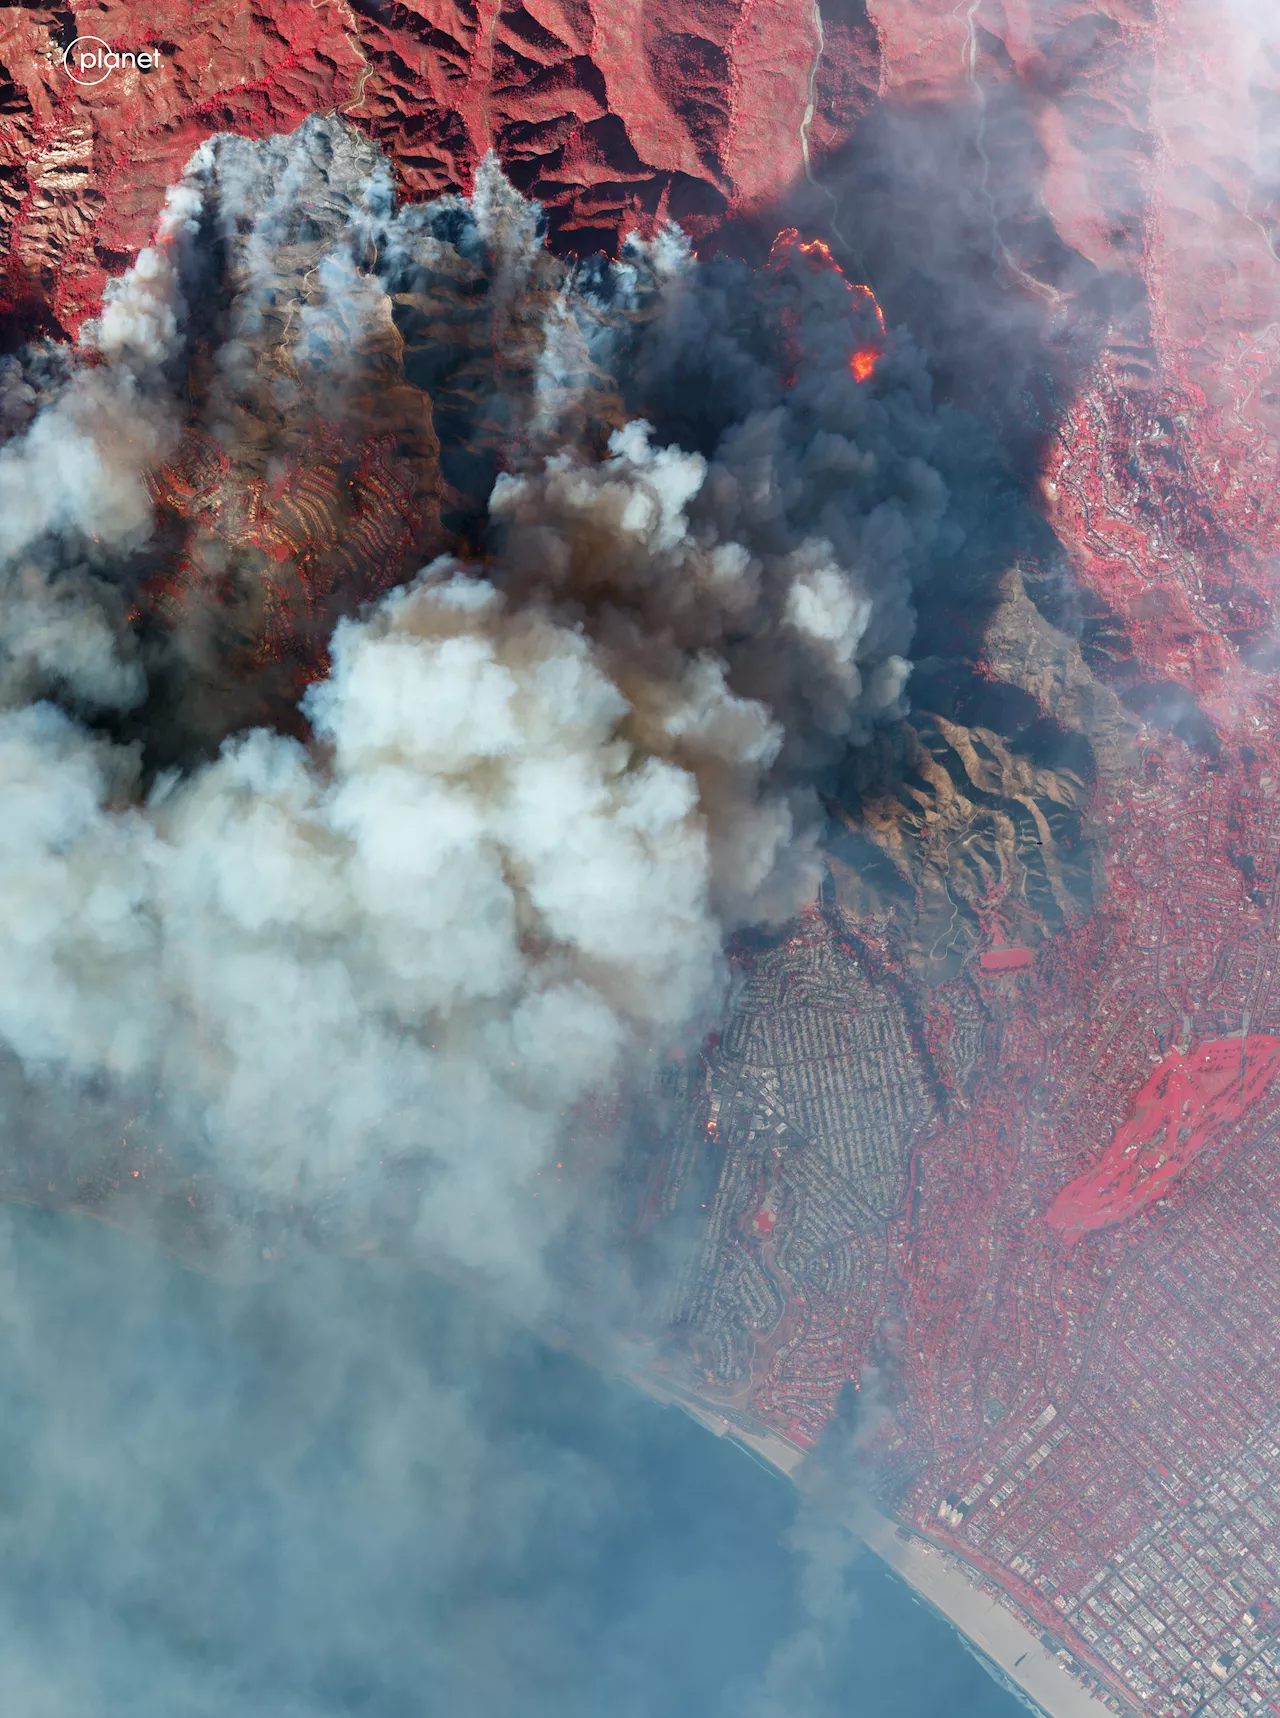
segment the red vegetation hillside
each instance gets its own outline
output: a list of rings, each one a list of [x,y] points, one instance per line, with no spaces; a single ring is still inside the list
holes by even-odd
[[[200,139],[222,129],[255,135],[294,129],[308,113],[338,109],[383,145],[395,162],[404,193],[415,197],[468,188],[479,157],[494,147],[519,188],[542,200],[563,246],[587,252],[615,242],[619,231],[670,215],[702,231],[728,211],[751,210],[774,198],[803,172],[805,118],[819,42],[816,13],[783,0],[660,0],[626,8],[569,0],[339,0],[245,4],[243,0],[75,0],[0,13],[0,222],[8,231],[8,303],[31,310],[48,295],[56,322],[73,327],[100,295],[104,276],[144,243],[161,196]],[[159,48],[165,62],[158,71],[119,70],[90,88],[69,79],[59,55],[75,37],[91,35],[118,49]],[[829,142],[857,104],[853,87],[825,94],[818,128]]]

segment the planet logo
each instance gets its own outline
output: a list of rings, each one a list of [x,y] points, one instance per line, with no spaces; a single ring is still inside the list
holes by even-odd
[[[76,83],[90,88],[101,83],[117,68],[130,67],[146,73],[156,69],[161,65],[161,55],[156,49],[134,50],[115,50],[99,37],[83,37],[75,39],[62,53],[62,63],[69,77]]]

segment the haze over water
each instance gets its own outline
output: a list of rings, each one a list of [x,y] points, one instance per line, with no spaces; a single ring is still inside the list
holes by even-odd
[[[871,1558],[852,1559],[824,1590],[783,1542],[798,1513],[791,1488],[686,1420],[497,1324],[471,1303],[434,1285],[331,1259],[245,1288],[214,1284],[91,1222],[12,1207],[0,1209],[0,1710],[33,1718],[402,1718],[440,1712],[463,1718],[703,1718],[776,1712],[768,1666],[798,1646],[786,1717],[1011,1718],[1019,1709],[966,1653],[958,1638]]]

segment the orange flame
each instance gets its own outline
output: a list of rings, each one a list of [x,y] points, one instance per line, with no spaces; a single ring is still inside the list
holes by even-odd
[[[797,227],[788,227],[780,231],[773,242],[768,261],[769,266],[778,267],[783,266],[792,259],[790,253],[796,252],[807,259],[812,267],[840,270],[827,244],[820,240],[801,241]]]
[[[864,300],[869,302],[877,323],[880,339],[885,339],[887,331],[884,314],[872,289],[864,283],[846,283],[850,290],[862,296]]]
[[[850,371],[858,382],[864,382],[873,375],[887,331],[883,312],[871,287],[865,283],[848,281],[827,244],[819,239],[801,241],[798,229],[789,226],[779,232],[772,245],[767,266],[779,269],[801,258],[813,269],[824,272],[833,271],[838,274],[850,295],[858,297],[874,314],[878,331],[878,339],[854,350],[849,359]]]

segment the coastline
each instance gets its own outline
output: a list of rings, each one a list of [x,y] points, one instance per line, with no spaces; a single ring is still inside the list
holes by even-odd
[[[944,1562],[941,1554],[917,1538],[901,1538],[895,1522],[866,1508],[847,1521],[860,1538],[926,1602],[954,1626],[991,1674],[1043,1718],[1114,1718],[1113,1709],[1083,1686],[1015,1615]]]
[[[1115,1718],[1113,1708],[1085,1688],[1043,1643],[1038,1633],[945,1562],[940,1553],[920,1539],[901,1535],[896,1523],[863,1501],[844,1513],[845,1526],[908,1585],[917,1597],[949,1622],[989,1674],[1040,1718]],[[751,1435],[701,1403],[632,1373],[632,1380],[658,1399],[679,1406],[714,1435],[731,1440],[754,1459],[788,1477],[798,1486],[805,1453],[776,1434]]]

